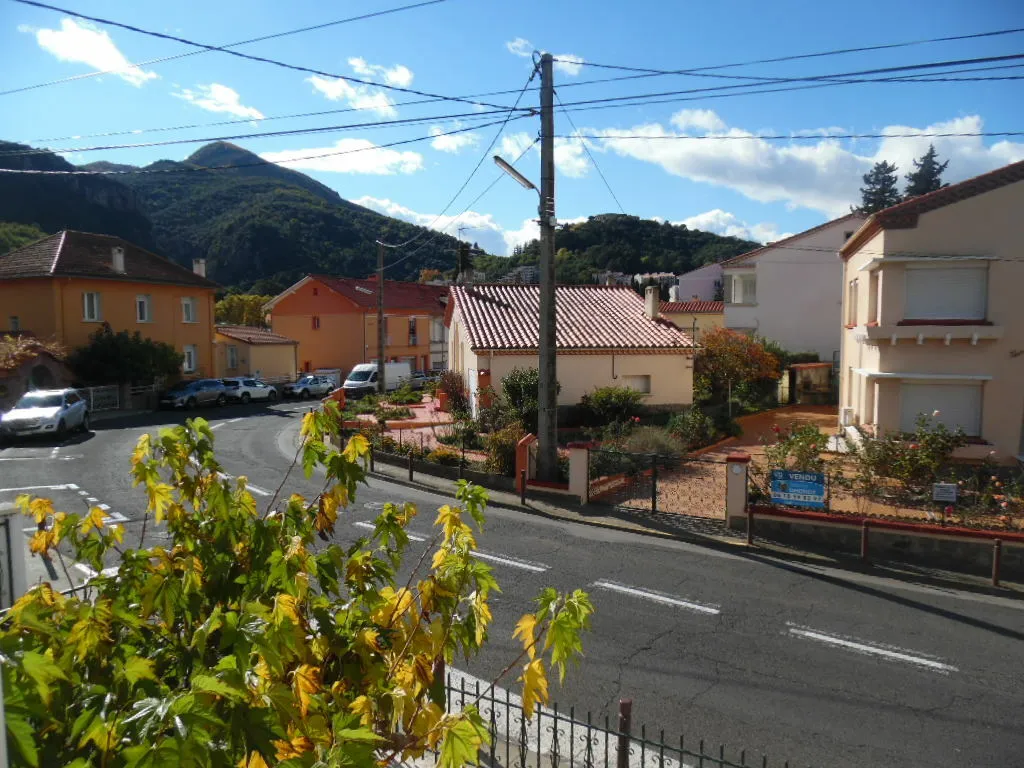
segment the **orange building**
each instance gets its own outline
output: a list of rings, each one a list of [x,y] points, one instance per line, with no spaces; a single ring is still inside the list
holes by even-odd
[[[377,283],[375,279],[336,278],[322,275],[309,275],[270,301],[266,307],[275,333],[298,341],[298,357],[301,370],[307,371],[336,367],[346,374],[355,364],[375,361],[377,357]],[[448,295],[448,287],[416,283],[384,280],[385,329],[385,358],[389,361],[409,361],[413,370],[442,370],[446,365],[447,331],[444,325],[444,313]]]
[[[192,271],[117,237],[66,230],[0,256],[0,323],[13,331],[29,332],[41,339],[55,339],[69,349],[87,345],[89,336],[106,323],[115,331],[139,332],[144,337],[170,344],[185,357],[183,373],[189,376],[213,376],[214,292],[219,286],[205,277],[205,261],[197,260]]]

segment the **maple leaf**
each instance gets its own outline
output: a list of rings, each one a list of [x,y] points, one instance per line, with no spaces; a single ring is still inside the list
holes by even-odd
[[[523,684],[523,691],[522,698],[524,714],[527,719],[531,718],[536,704],[547,704],[549,700],[548,681],[542,659],[536,658],[524,665],[523,672],[519,679]]]
[[[104,526],[105,520],[104,511],[97,506],[93,506],[89,511],[88,515],[84,518],[80,524],[80,530],[83,535],[88,533],[94,528],[98,530]]]
[[[360,723],[365,726],[370,726],[373,721],[373,701],[364,695],[359,695],[349,706],[350,711],[360,716]]]
[[[242,758],[237,765],[237,768],[270,768],[260,753],[254,750],[251,753],[248,759]]]
[[[536,637],[535,632],[537,621],[536,615],[532,614],[524,614],[517,623],[512,637],[521,639],[523,645],[531,660],[536,658]]]
[[[476,709],[468,707],[450,726],[444,728],[444,739],[441,747],[438,764],[442,768],[459,768],[477,763],[479,751],[483,744],[489,743],[489,735]]]
[[[293,689],[299,700],[300,712],[304,718],[308,713],[312,696],[321,690],[319,667],[303,664],[296,669],[293,675]]]
[[[168,508],[173,502],[172,493],[174,488],[170,485],[165,483],[148,483],[146,488],[148,499],[148,509],[153,512],[155,521],[159,524],[164,519],[165,513]]]
[[[348,442],[343,452],[344,459],[354,463],[361,457],[366,455],[369,450],[369,443],[366,437],[361,434],[355,434]]]
[[[276,758],[279,760],[287,760],[300,757],[305,753],[313,750],[313,743],[308,737],[300,733],[296,733],[294,726],[289,725],[288,730],[288,740],[276,740],[272,743],[276,750]]]

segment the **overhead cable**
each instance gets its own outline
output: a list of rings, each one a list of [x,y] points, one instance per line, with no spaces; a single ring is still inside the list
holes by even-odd
[[[572,119],[571,115],[567,112],[564,113],[569,122],[574,132],[572,137],[563,137],[555,136],[555,138],[576,138],[593,164],[598,174],[606,188],[618,207],[621,213],[625,214],[625,210],[619,200],[590,150],[585,140],[586,137],[582,136]],[[556,89],[554,93],[556,101],[561,105],[561,100]]]

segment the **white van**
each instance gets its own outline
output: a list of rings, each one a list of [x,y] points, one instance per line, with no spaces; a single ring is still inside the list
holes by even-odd
[[[347,398],[355,399],[377,392],[378,372],[377,363],[366,363],[356,365],[349,373],[343,385]],[[408,362],[389,362],[385,364],[386,391],[395,391],[411,380],[412,374],[411,367]]]

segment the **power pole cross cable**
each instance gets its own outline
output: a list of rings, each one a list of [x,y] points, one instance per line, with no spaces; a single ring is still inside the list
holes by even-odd
[[[377,329],[378,336],[377,343],[377,389],[379,394],[383,396],[386,390],[385,379],[385,327],[384,304],[384,264],[385,246],[378,241],[377,246]]]
[[[554,109],[553,56],[546,52],[540,59],[541,81],[541,178],[539,216],[540,244],[539,311],[539,349],[538,436],[539,440],[538,473],[541,480],[557,481],[558,464],[557,443],[557,401],[555,257],[554,259],[555,215]]]

